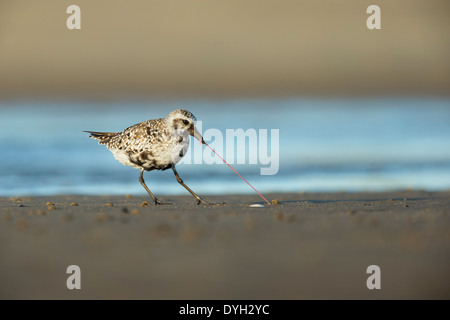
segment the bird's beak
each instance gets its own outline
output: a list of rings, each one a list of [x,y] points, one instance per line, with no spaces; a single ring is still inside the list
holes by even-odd
[[[201,135],[196,128],[192,125],[189,129],[189,131],[190,135],[196,138],[201,144],[205,144],[205,143]]]

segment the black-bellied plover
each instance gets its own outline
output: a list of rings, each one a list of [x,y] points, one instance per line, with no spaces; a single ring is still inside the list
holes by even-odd
[[[152,198],[155,204],[166,204],[159,201],[148,188],[143,178],[144,171],[172,169],[178,182],[190,192],[197,200],[197,204],[210,204],[201,198],[186,185],[180,177],[175,166],[183,157],[186,153],[189,143],[189,135],[193,136],[202,143],[205,143],[201,135],[197,130],[195,126],[196,118],[192,113],[186,110],[177,109],[173,111],[165,118],[149,120],[131,126],[121,132],[104,132],[84,131],[90,133],[90,137],[99,141],[99,144],[105,145],[113,154],[116,160],[125,165],[133,167],[141,171],[139,178],[141,184]]]

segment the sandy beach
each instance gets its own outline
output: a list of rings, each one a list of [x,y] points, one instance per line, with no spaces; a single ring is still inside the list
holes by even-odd
[[[165,201],[171,201],[174,205],[160,206],[141,206],[148,197],[122,196],[58,196],[11,198],[0,198],[0,299],[450,299],[450,293],[450,192],[405,191],[388,193],[266,194],[270,201],[277,199],[280,203],[265,207],[249,207],[262,201],[258,196],[205,196],[206,200],[225,203],[218,206],[197,206],[190,196],[160,197]],[[368,290],[366,268],[371,265],[379,265],[381,272],[381,290]],[[78,265],[81,270],[81,290],[67,290],[68,265]]]

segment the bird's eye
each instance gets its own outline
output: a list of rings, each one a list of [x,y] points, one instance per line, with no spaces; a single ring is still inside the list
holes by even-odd
[[[190,124],[189,123],[189,121],[187,120],[183,120],[183,124],[186,125]]]

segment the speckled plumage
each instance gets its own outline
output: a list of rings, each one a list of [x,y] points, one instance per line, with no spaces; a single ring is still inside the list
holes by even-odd
[[[175,110],[169,114],[167,118],[148,120],[131,126],[120,132],[113,133],[91,132],[90,137],[99,140],[99,144],[105,145],[113,154],[116,159],[123,164],[139,169],[143,169],[147,171],[154,170],[165,170],[180,161],[189,145],[188,128],[195,128],[194,123],[196,119],[194,115],[186,110]],[[183,125],[182,120],[190,121],[188,125]],[[182,155],[179,153],[184,151]]]
[[[159,203],[158,201],[146,186],[142,176],[143,171],[160,170],[164,170],[172,168],[179,183],[181,184],[200,202],[206,203],[184,184],[175,169],[175,164],[179,162],[186,153],[189,143],[189,134],[204,143],[200,133],[196,130],[195,125],[196,118],[192,113],[186,110],[179,109],[173,111],[165,118],[149,120],[136,124],[127,128],[121,132],[101,132],[85,131],[90,133],[90,137],[99,141],[99,144],[105,145],[112,153],[116,159],[123,164],[141,170],[140,182],[155,201],[155,205]]]

